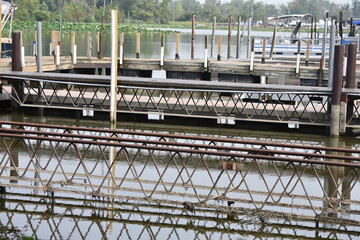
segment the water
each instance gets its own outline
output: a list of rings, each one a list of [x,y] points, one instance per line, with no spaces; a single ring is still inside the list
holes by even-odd
[[[139,57],[149,59],[160,59],[160,45],[161,33],[146,33],[141,33],[141,53]],[[209,58],[211,55],[211,30],[198,29],[195,33],[194,54],[196,59],[204,59],[205,36],[209,36],[208,44]],[[191,30],[183,29],[173,29],[181,33],[180,42],[180,59],[191,59]],[[135,58],[136,50],[136,37],[135,33],[125,33],[124,56],[126,58]],[[174,33],[164,34],[165,59],[175,59],[175,42],[176,34]],[[221,54],[223,58],[227,58],[227,52],[228,32],[225,30],[216,30],[215,42],[213,58],[217,58],[217,35],[222,35]],[[34,32],[23,32],[23,42],[25,49],[25,54],[30,57],[33,53],[33,44],[35,40],[35,36]],[[78,56],[86,56],[87,48],[87,33],[78,33],[76,36],[76,43],[78,47]],[[70,32],[62,32],[62,54],[65,56],[70,54]],[[103,56],[108,57],[112,56],[110,47],[111,39],[110,33],[104,33],[103,38]],[[51,32],[43,32],[43,56],[50,55]],[[231,56],[232,58],[236,57],[236,31],[232,31],[231,48]],[[247,49],[247,33],[246,31],[241,46],[241,58],[246,57]],[[252,36],[259,37],[272,37],[272,32],[267,32],[258,31],[252,32]],[[92,45],[92,56],[97,56],[97,41],[96,34],[92,33],[93,44]],[[276,36],[290,37],[290,32],[280,32]],[[301,37],[309,37],[309,33],[302,33]]]

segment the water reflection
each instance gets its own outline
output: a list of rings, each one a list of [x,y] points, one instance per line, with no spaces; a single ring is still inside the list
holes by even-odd
[[[359,227],[343,226],[336,224],[315,227],[314,223],[274,219],[268,222],[262,221],[261,217],[229,213],[225,214],[218,214],[207,212],[195,214],[185,210],[177,213],[174,209],[143,205],[135,206],[125,202],[120,205],[116,205],[114,209],[108,209],[108,204],[95,203],[90,200],[79,200],[78,204],[44,198],[39,199],[31,198],[26,201],[16,200],[17,196],[3,196],[0,200],[0,239],[20,239],[25,236],[37,239],[168,239],[276,239],[300,238],[315,239],[350,239],[356,237]]]

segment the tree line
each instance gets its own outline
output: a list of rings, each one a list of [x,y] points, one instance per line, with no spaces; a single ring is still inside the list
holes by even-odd
[[[336,3],[330,0],[292,0],[287,3],[277,6],[273,4],[267,4],[262,1],[246,0],[233,0],[223,3],[219,0],[206,0],[201,2],[197,0],[14,0],[18,7],[16,14],[16,19],[26,21],[32,20],[53,22],[61,20],[69,22],[100,22],[104,13],[105,22],[110,20],[110,9],[118,9],[120,13],[120,20],[124,22],[139,23],[168,23],[171,21],[187,21],[191,20],[192,15],[196,15],[197,21],[211,22],[215,15],[219,22],[226,22],[229,15],[235,16],[239,16],[243,19],[251,17],[256,21],[261,21],[266,22],[267,17],[288,14],[302,14],[309,13],[318,19],[324,18],[326,11],[331,16],[337,16],[339,11],[343,11],[343,18],[360,17],[360,0],[352,0],[351,3]]]

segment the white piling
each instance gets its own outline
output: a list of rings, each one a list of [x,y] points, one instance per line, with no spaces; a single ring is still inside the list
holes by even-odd
[[[77,64],[77,45],[74,45],[73,48],[73,64]]]
[[[58,45],[56,45],[56,49],[55,58],[56,59],[55,63],[57,66],[60,65],[60,46]]]
[[[25,49],[23,45],[21,48],[21,68],[24,68],[25,66]]]

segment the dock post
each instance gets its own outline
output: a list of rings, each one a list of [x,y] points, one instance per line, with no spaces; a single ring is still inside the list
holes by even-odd
[[[300,72],[300,65],[301,49],[301,41],[298,41],[298,47],[297,54],[296,69],[296,74],[298,75]]]
[[[2,38],[2,21],[0,21],[0,41]],[[0,44],[0,60],[2,57],[2,50],[1,41]],[[0,1],[0,9],[2,9],[2,1]],[[0,11],[0,19],[2,19],[2,11]]]
[[[175,55],[175,59],[178,60],[180,59],[179,52],[180,38],[180,34],[176,34],[176,48]]]
[[[252,38],[251,41],[251,48],[250,63],[250,72],[252,72],[254,68],[254,56],[255,56],[254,52],[255,38]]]
[[[16,31],[12,33],[12,71],[21,71],[21,33],[20,31]],[[24,86],[22,81],[20,80],[13,80],[12,83],[12,90],[11,94],[13,97],[13,99],[17,99],[17,98],[22,102],[24,98]],[[12,105],[13,107],[17,107],[19,106],[16,101],[12,100]]]
[[[339,44],[343,44],[343,16],[342,11],[339,11],[339,34],[341,39],[341,43]]]
[[[110,129],[112,130],[116,129],[117,115],[117,95],[118,61],[118,14],[117,10],[112,10],[111,13],[111,78],[110,101]],[[116,148],[111,145],[109,155],[109,164],[113,171],[113,164],[115,159],[116,153]]]
[[[334,18],[331,22],[330,33],[330,48],[328,66],[329,71],[328,82],[328,87],[332,87],[333,81],[333,77],[334,59],[335,39],[336,27]]]
[[[238,59],[240,58],[241,50],[241,38],[240,34],[241,30],[241,16],[238,16],[237,23],[238,24],[237,29],[237,36],[236,51],[236,58]]]
[[[305,66],[309,66],[309,62],[310,52],[311,41],[314,41],[312,40],[307,40],[306,56],[305,59]]]
[[[161,34],[161,42],[160,57],[160,66],[162,67],[164,64],[164,36],[165,35]]]
[[[92,53],[92,39],[91,32],[88,32],[87,41],[87,58],[91,58],[92,56],[91,51]]]
[[[262,48],[262,56],[261,63],[265,64],[263,63],[265,63],[266,49],[266,39],[265,36],[262,40],[263,45]]]
[[[71,53],[72,63],[74,66],[77,62],[77,49],[76,40],[76,36],[74,31],[72,31],[71,34]]]
[[[344,58],[344,62],[343,69],[347,69],[347,65],[348,61],[347,62],[348,52],[348,44],[345,45]],[[343,77],[346,77],[346,71],[343,71]]]
[[[212,33],[212,37],[211,50],[211,58],[212,58],[214,54],[215,38],[216,21],[216,16],[214,16],[213,19]]]
[[[41,72],[40,73],[43,71],[42,68],[42,54],[43,56],[42,49],[42,24],[39,20],[37,23],[37,48],[37,55],[36,59],[37,65],[37,72]]]
[[[313,40],[313,33],[314,21],[314,17],[311,17],[311,27],[310,25],[311,29],[311,32],[310,39]]]
[[[204,57],[204,68],[207,68],[208,64],[208,37],[209,36],[205,35],[205,42]]]
[[[230,59],[231,51],[231,39],[232,23],[232,17],[233,16],[229,15],[228,20],[228,42],[227,55],[227,59]]]
[[[123,64],[124,56],[124,34],[123,31],[120,35],[120,39],[119,54],[119,64],[121,65]]]
[[[335,46],[334,59],[334,67],[333,72],[334,70],[333,76],[334,78],[332,90],[331,105],[331,116],[330,135],[333,136],[338,136],[340,132],[340,112],[341,96],[342,90],[343,74],[344,46],[340,45],[336,45],[338,46]]]
[[[221,50],[222,36],[220,35],[218,35],[218,48],[217,61],[221,61]]]
[[[20,31],[16,31],[12,33],[12,71],[21,71],[21,33]]]
[[[195,15],[193,15],[192,18],[192,30],[191,45],[191,59],[194,59],[194,48],[195,32]]]
[[[272,38],[271,47],[270,51],[269,58],[272,59],[275,45],[276,38],[276,34],[278,25],[278,19],[275,24],[274,31],[273,29],[273,34]]]
[[[323,60],[322,63],[322,69],[326,68],[325,67],[326,57],[326,46],[327,32],[328,24],[327,26],[328,20],[329,19],[325,18],[324,29],[323,39],[322,46],[322,54],[321,56]]]
[[[55,61],[55,65],[58,66],[60,65],[60,45],[56,45]]]
[[[136,58],[140,58],[140,48],[141,50],[140,45],[140,34],[138,31],[136,34]]]
[[[247,52],[247,58],[251,57],[250,56],[251,42],[251,23],[252,19],[251,16],[248,20],[248,37]]]
[[[353,89],[357,88],[356,83],[356,61],[357,49],[357,45],[353,43],[352,43],[348,45],[348,51],[347,56],[348,54],[347,60],[346,77],[346,81],[345,88],[352,89]],[[343,122],[344,120],[344,125],[349,121],[350,121],[353,115],[354,103],[354,99],[348,99],[347,97],[346,102],[346,111],[344,108],[345,116]],[[344,133],[345,131],[347,129],[344,129]]]

